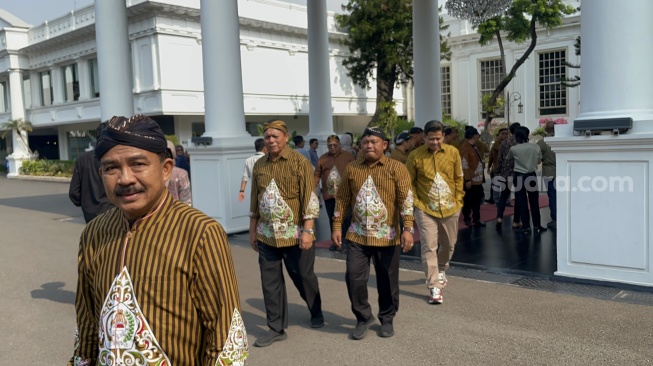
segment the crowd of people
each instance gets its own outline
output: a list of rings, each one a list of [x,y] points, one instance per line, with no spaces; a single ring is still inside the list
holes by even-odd
[[[327,211],[333,249],[346,252],[345,280],[355,322],[350,338],[361,340],[377,318],[381,325],[378,335],[385,338],[394,336],[394,320],[399,308],[399,260],[401,253],[413,250],[415,229],[419,231],[427,301],[432,304],[443,304],[443,293],[447,283],[446,271],[455,249],[460,215],[467,226],[485,227],[480,214],[487,171],[492,187],[489,202],[496,203],[496,228],[501,229],[506,205],[515,190],[515,215],[512,228],[523,234],[538,233],[547,229],[540,224],[539,189],[532,184],[540,162],[547,180],[551,211],[550,228],[555,228],[555,155],[544,141],[529,143],[529,130],[517,123],[499,131],[490,149],[481,140],[477,128],[467,127],[461,139],[457,130],[435,120],[402,132],[392,139],[380,127],[366,127],[356,145],[350,133],[328,136],[326,153],[318,157],[319,140],[310,139],[308,149],[302,136],[294,136],[292,149],[286,123],[278,119],[264,123],[263,136],[254,142],[255,154],[246,160],[237,199],[242,202],[249,192],[250,202],[249,244],[257,254],[268,330],[253,343],[262,348],[287,338],[289,312],[283,266],[306,304],[312,328],[321,328],[325,321],[315,263],[315,229],[322,201]],[[192,207],[189,158],[182,147],[167,141],[157,123],[144,115],[116,117],[98,126],[96,148],[78,159],[70,188],[70,199],[83,210],[87,225],[80,238],[76,307],[78,328],[74,353],[68,365],[123,364],[165,364],[183,365],[244,364],[249,351],[246,331],[240,313],[238,287],[227,236],[219,223]],[[378,313],[373,315],[367,288],[371,262],[377,275]],[[553,135],[553,125],[545,125],[546,133]]]

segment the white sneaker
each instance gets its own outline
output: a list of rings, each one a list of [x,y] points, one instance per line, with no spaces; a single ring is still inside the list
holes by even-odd
[[[443,287],[446,286],[447,282],[447,278],[446,277],[445,272],[439,272],[438,276],[438,280],[439,284]]]
[[[430,290],[430,294],[428,302],[431,304],[442,304],[443,302],[442,289],[436,288],[431,288]]]

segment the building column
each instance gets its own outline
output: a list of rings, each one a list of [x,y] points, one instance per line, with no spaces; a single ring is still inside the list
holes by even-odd
[[[254,138],[246,131],[244,111],[238,8],[236,1],[200,0],[200,16],[202,35],[202,49],[205,115],[205,132],[203,137],[212,137],[211,145],[196,145],[188,149],[191,157],[191,165],[193,206],[219,221],[228,233],[244,231],[249,227],[249,197],[241,203],[237,201],[245,158],[254,154]]]
[[[128,33],[128,21],[125,1],[107,0],[95,0],[95,23],[100,93],[101,97],[101,120],[105,121],[116,115],[132,116],[134,112],[133,91],[132,87],[133,81],[130,51],[130,43]]]
[[[91,99],[91,80],[90,69],[88,60],[84,59],[77,59],[76,62],[78,73],[79,90],[80,94],[79,99],[81,101]]]
[[[309,78],[309,132],[307,136],[307,142],[312,138],[317,138],[320,144],[319,152],[326,152],[326,140],[328,136],[334,134],[332,111],[329,49],[326,0],[313,0],[307,2],[308,30],[308,56]]]
[[[414,95],[415,111],[415,126],[424,126],[429,120],[442,120],[441,91],[440,52],[438,2],[434,0],[414,0],[413,4],[414,74],[413,78],[415,89]]]
[[[19,135],[16,131],[12,131],[12,154],[7,157],[9,164],[9,168],[8,177],[18,176],[23,161],[30,159],[28,143],[28,137],[27,133],[23,132]],[[22,73],[20,70],[12,69],[9,72],[9,86],[11,117],[12,120],[25,119],[25,110],[23,101],[22,84]]]
[[[32,102],[32,108],[42,106],[41,100],[41,96],[42,90],[41,91],[40,73],[35,71],[31,71],[30,74],[31,96]]]
[[[64,89],[62,71],[61,67],[52,66],[49,70],[50,70],[50,76],[52,88],[53,98],[53,105],[63,104],[64,100],[63,87]]]
[[[653,43],[653,23],[649,20],[653,11],[653,2],[646,0],[632,0],[616,6],[610,0],[593,0],[583,4],[581,16],[582,57],[581,78],[581,109],[578,118],[568,125],[557,125],[555,137],[545,139],[556,153],[557,192],[557,246],[558,266],[556,275],[563,276],[653,286],[653,239],[649,228],[653,226],[653,178],[653,94],[653,71],[647,63],[653,56],[653,48],[641,46]],[[616,117],[631,117],[634,122],[632,130],[619,135],[613,135],[609,132],[594,136],[577,135],[573,130],[573,123],[585,120],[597,120],[599,124],[608,122],[602,120]],[[629,55],[621,62],[614,62],[613,55]]]

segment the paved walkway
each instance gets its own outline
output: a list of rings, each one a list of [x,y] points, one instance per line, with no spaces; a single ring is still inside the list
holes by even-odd
[[[308,327],[309,315],[294,288],[289,289],[290,315],[289,339],[263,349],[252,347],[249,365],[380,365],[395,364],[418,365],[522,365],[609,365],[613,364],[640,365],[653,363],[653,307],[622,302],[617,295],[612,301],[529,289],[503,283],[483,281],[456,275],[460,269],[451,269],[443,306],[427,305],[422,275],[419,271],[402,270],[400,274],[401,304],[395,323],[396,336],[387,340],[376,336],[377,324],[363,341],[348,340],[348,334],[354,325],[344,282],[344,263],[328,251],[322,251],[316,261],[327,325],[318,331]],[[63,365],[70,355],[75,324],[73,305],[76,279],[77,240],[83,227],[81,212],[67,200],[67,184],[7,180],[0,177],[0,220],[3,233],[0,238],[0,365]],[[242,235],[233,235],[230,239],[239,282],[244,319],[249,333],[250,344],[265,331],[265,319],[256,254],[245,243]],[[376,296],[373,275],[370,282],[370,300],[376,310]]]

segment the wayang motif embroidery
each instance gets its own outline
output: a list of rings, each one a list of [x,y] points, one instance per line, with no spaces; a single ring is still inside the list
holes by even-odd
[[[112,366],[117,365],[135,365],[170,366],[170,361],[159,345],[137,302],[132,281],[126,266],[112,283],[111,290],[107,296],[100,315],[99,336],[99,348],[98,365]]]
[[[327,193],[332,196],[334,197],[336,196],[338,187],[341,181],[341,177],[335,165],[334,165],[330,171],[328,175],[326,183],[327,185]]]
[[[429,200],[428,207],[433,211],[447,210],[453,208],[455,203],[453,197],[452,193],[449,186],[439,173],[436,173],[432,184],[428,194]]]
[[[304,216],[304,220],[316,219],[319,215],[320,207],[319,199],[315,193],[316,192],[312,191],[310,197],[310,199],[307,206],[305,215]]]
[[[381,198],[371,176],[368,177],[357,195],[353,211],[353,215],[354,219],[348,231],[350,231],[362,236],[370,236],[376,238],[393,239],[396,235],[395,229],[387,225],[388,215],[388,211]]]
[[[402,206],[401,216],[413,216],[414,198],[413,193],[411,189],[409,189],[407,193],[407,195]]]
[[[216,363],[216,366],[225,366],[229,365],[234,366],[244,366],[249,353],[248,343],[246,330],[241,316],[237,309],[234,310],[229,332],[225,343]]]
[[[269,238],[283,239],[298,238],[300,233],[299,228],[294,222],[294,215],[290,207],[282,197],[277,185],[274,179],[272,179],[262,196],[259,204],[259,208],[261,219],[257,226],[257,232]],[[319,201],[318,203],[318,211],[319,209]]]

